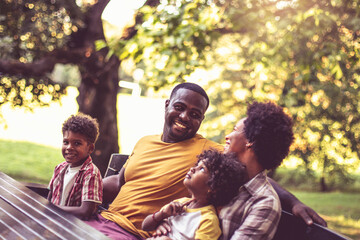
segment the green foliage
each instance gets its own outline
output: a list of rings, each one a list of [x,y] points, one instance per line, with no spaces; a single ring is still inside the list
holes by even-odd
[[[359,168],[360,148],[360,90],[360,47],[359,43],[360,29],[360,14],[359,2],[355,0],[340,1],[328,0],[285,1],[262,0],[230,1],[182,0],[164,0],[155,6],[145,6],[139,9],[137,16],[136,35],[130,39],[97,42],[97,50],[110,46],[107,58],[115,53],[123,60],[132,61],[145,72],[141,84],[156,90],[183,81],[196,81],[205,86],[212,102],[202,128],[207,137],[222,143],[226,133],[230,132],[236,121],[245,116],[247,102],[272,100],[285,107],[286,111],[294,117],[296,140],[292,147],[292,156],[302,160],[307,170],[315,172],[320,169],[320,174],[314,174],[315,178],[324,180],[323,190],[332,188],[341,179],[343,183],[351,182],[350,173]],[[78,35],[84,20],[72,8],[59,4],[71,4],[71,1],[10,1],[0,0],[0,57],[28,62],[39,59],[46,52],[63,46],[70,36]],[[43,76],[25,79],[21,76],[10,77],[0,75],[0,105],[5,102],[20,105],[35,102],[45,103],[58,98],[64,90],[63,85],[52,81]],[[86,11],[85,0],[82,4],[82,10]],[[76,40],[68,46],[79,44]]]
[[[245,115],[247,102],[272,100],[285,107],[286,111],[294,117],[296,140],[292,147],[292,155],[302,160],[307,168],[312,171],[320,170],[320,174],[314,176],[319,180],[324,179],[323,190],[329,190],[340,178],[344,183],[352,181],[349,174],[359,167],[360,147],[360,90],[360,50],[359,40],[360,32],[360,14],[359,2],[355,0],[343,1],[320,0],[292,1],[253,0],[241,1],[193,1],[182,1],[163,1],[158,7],[144,7],[140,11],[145,21],[138,26],[136,38],[126,44],[123,52],[117,52],[121,58],[132,57],[139,68],[143,68],[145,74],[144,81],[148,87],[157,89],[167,84],[189,80],[200,82],[205,86],[212,102],[202,129],[210,139],[221,142],[237,121]],[[212,19],[207,19],[202,15],[206,13]],[[206,77],[198,73],[202,69]]]
[[[56,165],[63,161],[61,150],[26,142],[21,142],[0,140],[0,167],[1,171],[20,181],[27,182],[34,182],[44,184],[48,184],[50,180]]]
[[[134,62],[142,65],[144,69],[146,81],[146,85],[151,87],[157,90],[165,85],[183,81],[198,67],[204,64],[204,52],[210,49],[211,42],[219,36],[214,30],[220,23],[220,9],[214,5],[208,5],[206,1],[165,1],[157,7],[144,6],[139,11],[139,15],[141,15],[143,20],[142,26],[137,26],[137,35],[127,42],[123,48],[123,42],[119,42],[119,46],[113,50],[123,59],[131,58]]]
[[[40,0],[34,1],[0,0],[0,59],[5,60],[13,60],[22,63],[34,62],[43,57],[45,54],[63,46],[68,41],[70,33],[77,30],[76,25],[72,23],[71,18],[65,8],[60,6],[54,1],[52,2]],[[61,83],[53,82],[51,78],[45,76],[40,72],[31,76],[26,76],[22,74],[13,75],[0,70],[0,105],[8,102],[15,106],[23,106],[31,108],[32,104],[48,105],[52,101],[58,101],[61,95],[65,93],[65,85]]]

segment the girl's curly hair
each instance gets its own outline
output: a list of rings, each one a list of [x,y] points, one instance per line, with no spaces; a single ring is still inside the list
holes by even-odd
[[[79,112],[75,115],[72,115],[63,123],[62,130],[63,135],[66,131],[70,131],[72,132],[81,134],[85,136],[88,142],[93,143],[95,143],[99,135],[99,125],[96,119],[90,116]]]
[[[210,191],[208,195],[209,203],[215,206],[221,206],[225,205],[230,202],[231,199],[236,196],[240,187],[248,180],[247,173],[246,169],[244,165],[240,163],[238,159],[234,153],[223,154],[215,150],[206,150],[198,156],[198,162],[202,160],[204,164],[207,168],[209,172],[209,178],[207,183],[210,189]]]
[[[292,127],[293,127],[293,123],[292,118],[283,111],[283,108],[271,102],[261,103],[255,102],[248,106],[247,112],[247,116],[244,122],[244,128],[246,137],[249,142],[252,143],[252,148],[256,155],[259,162],[264,169],[273,169],[280,165],[283,159],[288,155],[290,147],[294,139]]]

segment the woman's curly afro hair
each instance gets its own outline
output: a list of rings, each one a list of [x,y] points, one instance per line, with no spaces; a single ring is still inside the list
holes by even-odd
[[[261,103],[255,102],[248,106],[247,112],[247,116],[244,122],[244,127],[246,138],[252,145],[251,147],[255,153],[259,162],[264,169],[273,169],[279,166],[283,160],[289,153],[289,149],[294,139],[292,128],[293,124],[292,118],[283,111],[283,108],[271,102]]]
[[[63,135],[66,131],[70,131],[72,132],[81,134],[85,136],[88,142],[93,143],[95,143],[98,137],[99,133],[99,125],[96,119],[90,116],[79,112],[75,115],[72,115],[63,123],[62,130]]]
[[[209,172],[209,176],[208,185],[210,189],[208,196],[209,203],[215,206],[221,206],[225,205],[230,202],[231,199],[237,195],[240,186],[241,186],[246,182],[248,178],[246,169],[244,165],[240,163],[236,156],[232,153],[226,154],[221,153],[215,150],[206,150],[198,156],[198,162],[202,160],[204,164],[207,168]]]

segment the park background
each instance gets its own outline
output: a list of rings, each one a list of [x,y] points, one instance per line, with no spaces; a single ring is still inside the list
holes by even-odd
[[[359,3],[355,1],[255,1],[145,1],[131,1],[131,6],[124,1],[76,1],[77,5],[66,5],[72,1],[32,1],[1,1],[0,16],[0,104],[1,109],[0,150],[0,170],[21,181],[48,183],[55,165],[61,162],[61,124],[70,115],[80,110],[99,118],[101,134],[94,159],[104,164],[111,152],[129,153],[137,140],[144,135],[161,133],[165,100],[174,85],[184,80],[199,83],[209,93],[211,105],[199,133],[222,144],[225,134],[231,131],[236,121],[245,115],[247,102],[271,100],[281,105],[294,117],[296,140],[286,161],[273,175],[276,180],[317,211],[329,222],[329,227],[355,239],[360,239],[360,184],[359,143],[360,125],[359,104],[360,64],[359,60],[360,34]],[[94,27],[98,23],[88,24],[87,19],[95,18],[101,10],[104,39]],[[111,83],[107,69],[115,70],[116,76]],[[85,18],[76,9],[93,14]],[[85,60],[77,55],[78,51],[83,53]],[[72,37],[84,34],[83,38]],[[112,96],[110,103],[106,96]],[[18,60],[19,64],[8,60]]]

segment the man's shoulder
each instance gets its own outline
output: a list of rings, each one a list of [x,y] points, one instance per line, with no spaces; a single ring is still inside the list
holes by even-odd
[[[195,140],[197,141],[201,141],[203,143],[204,149],[211,149],[209,148],[215,149],[219,151],[223,151],[224,149],[223,145],[222,145],[218,143],[203,137],[202,135],[198,134],[197,133],[194,137]]]
[[[142,137],[138,140],[138,144],[139,142],[150,141],[156,141],[161,139],[159,134],[155,134],[157,135],[147,135]]]

